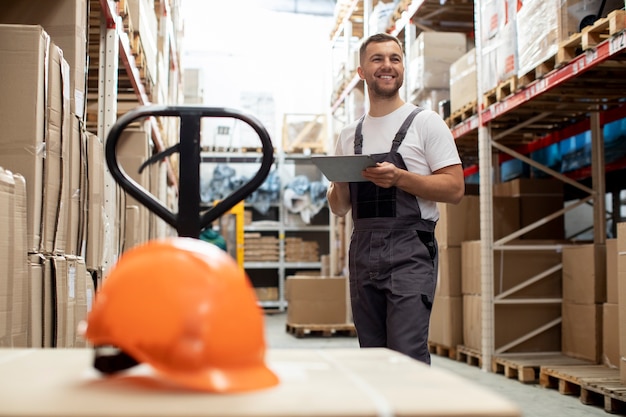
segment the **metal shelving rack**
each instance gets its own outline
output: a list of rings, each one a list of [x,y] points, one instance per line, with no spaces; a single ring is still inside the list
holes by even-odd
[[[110,0],[90,0],[90,13],[100,11],[100,28],[90,27],[90,33],[95,30],[100,36],[100,46],[99,55],[95,61],[99,66],[99,91],[98,100],[99,104],[97,133],[99,137],[106,139],[106,135],[116,116],[118,97],[128,98],[127,90],[123,87],[129,85],[132,89],[133,94],[129,98],[138,105],[148,105],[152,104],[149,98],[134,56],[132,52],[128,35],[124,30],[122,19],[117,10],[117,2]],[[156,119],[151,118],[152,138],[157,153],[164,150],[164,143]],[[176,41],[170,26],[168,24],[168,36],[170,36],[170,57],[173,67],[178,68],[178,52],[176,46]],[[168,178],[171,186],[177,187],[177,179],[170,165],[168,163]],[[166,1],[160,1],[161,6],[165,15],[170,15],[169,8]],[[118,72],[120,65],[124,68],[123,72]],[[94,57],[90,57],[94,62]]]
[[[109,0],[89,0],[89,67],[87,77],[88,83],[87,102],[97,100],[97,119],[94,133],[104,142],[118,115],[118,102],[124,101],[136,106],[152,104],[131,47],[129,35],[125,30],[123,20],[118,10],[120,2]],[[105,180],[105,213],[109,219],[116,219],[115,197],[118,189],[108,171]],[[164,151],[165,147],[162,133],[157,120],[153,116],[150,120],[151,136],[156,152]],[[165,29],[169,38],[171,68],[179,68],[177,43],[172,26],[168,24]],[[168,185],[177,191],[178,181],[170,162],[166,158]],[[104,260],[103,273],[116,262],[117,253],[108,253],[108,258]],[[163,16],[171,16],[168,3],[164,1],[156,1]]]
[[[623,16],[612,20],[608,39],[603,40],[593,30],[581,37],[581,44],[586,48],[582,54],[569,56],[577,45],[565,45],[566,57],[551,71],[526,85],[522,90],[488,106],[480,106],[477,114],[451,127],[460,152],[478,159],[478,165],[466,169],[466,175],[479,171],[480,195],[482,299],[482,362],[484,370],[491,371],[491,358],[494,353],[494,303],[507,303],[506,297],[493,297],[493,250],[555,249],[551,247],[505,245],[517,237],[559,216],[581,204],[592,203],[594,211],[594,243],[603,244],[606,239],[604,196],[606,192],[602,126],[606,123],[626,117],[626,103],[623,92],[626,88],[626,41],[625,20]],[[583,194],[578,203],[556,212],[497,241],[493,241],[492,184],[492,169],[477,170],[479,166],[494,168],[497,175],[499,163],[507,159],[516,158],[568,184]],[[527,157],[529,152],[588,130],[592,132],[592,162],[589,169],[563,175]],[[395,19],[387,31],[398,36],[411,29],[430,1],[426,0],[401,1]],[[355,75],[331,104],[331,114],[342,106],[350,93],[361,82]],[[480,25],[481,0],[474,0],[475,24]],[[354,1],[350,10],[360,7],[371,7],[371,2]],[[613,165],[610,169],[623,169],[626,165],[626,160]],[[349,25],[350,16],[343,16],[343,25]],[[499,152],[495,165],[492,160],[494,150]],[[480,56],[481,44],[476,41],[477,56]],[[536,302],[560,302],[560,300],[536,300]],[[478,76],[478,91],[483,92]],[[583,180],[591,181],[591,185],[584,185]],[[333,41],[342,26],[333,34]],[[474,32],[480,33],[478,25]],[[404,37],[411,40],[415,36]]]
[[[287,221],[288,213],[282,202],[282,198],[285,184],[281,184],[280,202],[271,204],[270,209],[274,209],[276,218],[272,220],[272,224],[244,225],[244,232],[257,232],[276,235],[279,243],[279,257],[277,261],[245,261],[244,255],[244,266],[253,283],[260,281],[275,281],[278,291],[278,300],[262,300],[258,302],[261,307],[274,310],[283,311],[288,307],[285,298],[285,281],[289,271],[302,270],[319,270],[323,267],[321,261],[313,262],[286,262],[285,257],[285,238],[289,235],[306,235],[316,234],[318,238],[327,241],[330,248],[330,225],[289,225]],[[240,153],[210,153],[202,156],[202,163],[214,163],[225,162],[233,164],[246,163],[254,163],[259,161],[261,154],[254,152]],[[306,164],[317,170],[312,163],[308,160],[308,156],[300,154],[288,154],[278,151],[275,156],[275,164],[281,178],[288,177],[284,173],[284,167],[289,164]],[[255,274],[263,275],[264,271],[276,274],[274,279],[259,276],[255,278]],[[309,180],[317,180],[311,172],[307,172]],[[321,249],[326,249],[326,245],[320,245]],[[321,179],[321,173],[316,173]],[[323,210],[328,210],[326,206]]]

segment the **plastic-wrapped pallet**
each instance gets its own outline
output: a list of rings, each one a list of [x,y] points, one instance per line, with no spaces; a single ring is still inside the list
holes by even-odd
[[[386,32],[386,29],[389,27],[391,15],[392,15],[397,5],[396,4],[397,2],[388,0],[384,0],[378,2],[374,7],[370,15],[369,22],[369,33],[372,34]]]
[[[476,50],[472,49],[456,61],[450,67],[450,109],[451,113],[461,109],[467,104],[477,100],[477,91]]]
[[[549,60],[557,53],[560,42],[567,39],[571,34],[580,32],[581,22],[589,16],[597,15],[602,4],[602,0],[525,0],[517,13],[517,24],[519,60],[518,76],[524,76],[543,63]],[[621,0],[607,0],[602,11],[601,17],[605,16],[611,11],[623,7]]]
[[[418,36],[409,54],[410,60],[408,67],[407,80],[407,85],[409,93],[413,93],[429,89],[449,89],[450,78],[449,75],[450,65],[467,52],[467,38],[464,33],[450,32],[422,32]]]

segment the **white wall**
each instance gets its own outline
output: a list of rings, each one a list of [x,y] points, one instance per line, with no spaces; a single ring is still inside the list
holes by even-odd
[[[185,33],[182,45],[182,67],[187,68],[201,68],[203,72],[205,97],[204,102],[207,106],[241,108],[240,97],[242,93],[258,91],[273,94],[274,101],[275,125],[270,133],[276,146],[282,133],[281,125],[284,113],[327,113],[330,101],[331,50],[329,37],[334,18],[299,14],[273,12],[256,7],[253,2],[239,2],[208,0],[184,0],[182,5],[185,12]]]

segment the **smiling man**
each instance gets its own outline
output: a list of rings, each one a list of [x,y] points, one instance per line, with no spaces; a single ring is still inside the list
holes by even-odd
[[[360,48],[359,77],[365,81],[369,98],[369,111],[358,120],[345,127],[340,134],[335,147],[335,155],[370,154],[378,164],[361,172],[365,181],[349,183],[332,182],[327,195],[331,210],[335,215],[344,216],[351,211],[354,226],[349,251],[349,276],[352,311],[360,347],[388,347],[430,365],[430,355],[427,346],[430,316],[437,281],[438,249],[434,234],[435,226],[439,216],[436,202],[458,203],[464,195],[464,179],[460,158],[451,132],[438,114],[404,101],[399,94],[404,78],[404,59],[402,45],[396,37],[381,32],[364,40]]]

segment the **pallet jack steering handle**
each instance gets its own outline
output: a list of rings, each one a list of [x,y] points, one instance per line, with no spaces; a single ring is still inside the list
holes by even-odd
[[[151,211],[177,230],[178,236],[199,238],[200,232],[211,223],[254,192],[266,179],[274,161],[273,148],[269,134],[262,124],[253,116],[233,109],[223,108],[184,106],[165,106],[152,105],[141,106],[122,115],[112,127],[107,137],[105,148],[105,158],[111,175],[124,190]],[[256,174],[247,182],[206,212],[202,214],[200,194],[200,142],[201,120],[206,117],[222,117],[238,119],[251,126],[260,138],[262,145],[262,157],[261,164]],[[176,117],[180,118],[180,142],[177,146],[180,155],[179,166],[178,213],[174,213],[160,201],[130,177],[118,163],[116,150],[121,134],[128,125],[138,119],[155,116]]]

